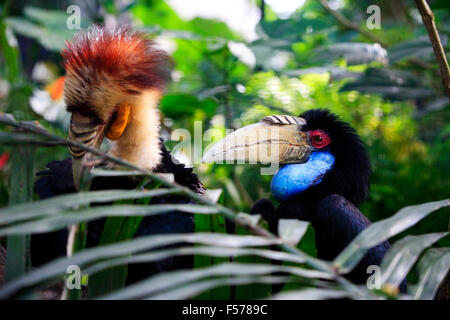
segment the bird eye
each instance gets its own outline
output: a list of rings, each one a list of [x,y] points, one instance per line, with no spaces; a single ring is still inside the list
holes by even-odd
[[[316,148],[320,149],[325,147],[331,143],[331,140],[327,133],[321,130],[312,130],[314,131],[310,131],[310,140],[312,145]]]

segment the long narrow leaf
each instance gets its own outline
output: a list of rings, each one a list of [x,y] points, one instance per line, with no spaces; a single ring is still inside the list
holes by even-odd
[[[184,234],[154,235],[137,238],[126,242],[83,250],[69,258],[59,258],[39,268],[28,273],[21,277],[6,284],[0,288],[0,299],[4,299],[17,293],[23,289],[36,286],[58,278],[65,273],[68,266],[75,265],[84,268],[95,262],[153,249],[158,247],[170,245],[182,242],[187,243],[197,243],[207,245],[215,245],[231,247],[264,246],[279,244],[281,242],[277,239],[269,239],[258,236],[244,236],[204,233],[196,233],[194,234]]]
[[[212,229],[212,216],[202,215],[194,215],[195,223],[195,233],[202,232],[210,232]],[[194,269],[201,268],[209,266],[213,264],[213,257],[206,255],[194,255]],[[207,300],[211,299],[211,291],[207,291],[197,298]]]
[[[437,241],[449,233],[443,232],[445,233],[435,233],[416,236],[408,236],[396,242],[387,253],[381,264],[381,282],[382,286],[390,286],[398,287],[403,280],[407,275],[412,266],[413,266],[423,251]]]
[[[103,270],[95,275],[90,274],[88,286],[89,286],[89,296],[90,298],[106,294],[108,292],[125,286],[128,272],[128,265],[121,265],[116,267]],[[106,221],[103,230],[99,245],[109,244],[131,239],[134,235],[143,219],[142,215],[141,217],[109,217]]]
[[[0,210],[0,225],[37,218],[41,216],[48,216],[55,215],[64,210],[78,209],[82,206],[95,203],[106,203],[120,200],[135,199],[139,199],[151,197],[155,197],[179,192],[179,189],[163,189],[139,191],[140,190],[108,190],[84,192],[57,196],[52,198],[20,205],[13,206]]]
[[[414,299],[425,300],[430,300],[434,298],[441,282],[442,282],[450,268],[450,248],[435,248],[427,251],[424,256],[419,260],[418,271],[420,275],[419,281],[412,293]]]
[[[13,148],[12,154],[11,185],[9,204],[12,205],[31,201],[33,194],[33,155],[34,151],[31,147],[22,146]],[[6,258],[5,281],[9,281],[18,277],[25,273],[31,267],[30,258],[30,252],[29,235],[25,234],[13,235],[7,238],[7,253]]]
[[[349,297],[349,293],[345,291],[329,289],[313,288],[309,289],[290,291],[281,293],[276,295],[272,297],[272,299],[279,300],[316,300],[335,299],[339,299]]]
[[[171,300],[188,299],[196,296],[208,290],[223,286],[231,286],[253,284],[257,283],[262,284],[272,284],[283,283],[288,281],[292,281],[292,279],[288,277],[278,276],[244,276],[246,277],[228,278],[223,278],[201,281],[194,283],[159,294],[144,298],[151,300]]]
[[[450,200],[446,199],[441,201],[431,202],[413,206],[409,206],[402,209],[393,216],[387,219],[374,223],[360,233],[334,260],[333,265],[342,273],[346,273],[352,270],[359,262],[370,248],[407,229],[415,224],[427,216],[432,212],[446,206],[450,205]]]
[[[214,265],[210,267],[194,270],[183,270],[163,273],[124,288],[101,298],[114,300],[119,299],[140,299],[161,291],[176,287],[189,282],[214,276],[250,276],[269,275],[274,272],[284,272],[301,277],[312,278],[330,278],[330,274],[304,268],[258,264],[223,263],[218,265]]]
[[[115,170],[95,169],[88,174],[92,177],[118,177],[141,176],[145,176],[146,174],[142,172],[134,170]]]
[[[249,256],[253,255],[280,261],[287,261],[297,263],[304,263],[306,260],[298,256],[278,251],[250,248],[238,248],[216,247],[215,246],[209,247],[202,246],[200,247],[185,247],[172,249],[160,250],[154,252],[113,259],[110,259],[94,264],[83,271],[91,275],[101,270],[130,263],[146,263],[160,260],[179,255],[198,255],[216,257],[226,257]]]
[[[309,223],[307,222],[294,219],[280,219],[278,229],[278,233],[285,243],[290,244],[288,245],[296,246],[300,241],[306,232],[308,228]]]
[[[0,132],[0,144],[5,145],[18,145],[16,146],[25,145],[25,146],[30,145],[55,146],[60,144],[59,141],[48,137],[42,136],[37,135],[32,133],[26,133]]]
[[[109,216],[147,216],[161,214],[174,211],[178,211],[187,213],[210,214],[214,214],[218,213],[218,209],[214,207],[190,204],[156,204],[154,205],[117,205],[93,207],[77,211],[70,211],[62,212],[62,214],[49,217],[45,217],[39,220],[27,221],[23,223],[13,225],[8,227],[0,228],[0,236],[13,234],[34,233],[40,233],[58,230],[70,225]]]

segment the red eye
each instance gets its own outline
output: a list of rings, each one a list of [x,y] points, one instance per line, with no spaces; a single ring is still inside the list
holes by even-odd
[[[309,132],[309,133],[311,144],[316,148],[320,149],[325,147],[331,143],[331,140],[329,136],[324,131],[320,130],[313,130]]]

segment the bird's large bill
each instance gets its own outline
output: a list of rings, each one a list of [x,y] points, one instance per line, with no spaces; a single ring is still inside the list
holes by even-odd
[[[203,154],[202,162],[229,163],[237,162],[239,164],[247,163],[254,164],[258,163],[262,164],[275,163],[285,164],[286,163],[299,163],[307,161],[312,149],[309,144],[307,134],[300,130],[305,123],[305,119],[289,116],[273,116],[266,117],[257,123],[241,128],[233,132],[215,144]]]
[[[100,148],[102,142],[106,135],[106,137],[111,140],[118,140],[124,132],[129,122],[130,118],[131,106],[128,104],[121,104],[118,108],[111,122],[108,126],[92,123],[90,119],[77,113],[72,114],[69,130],[69,140],[76,142],[81,143],[93,148]],[[74,183],[77,190],[78,188],[80,179],[85,163],[89,162],[89,157],[93,158],[93,156],[84,149],[73,146],[69,146],[69,150],[72,156],[72,166]]]
[[[97,148],[101,145],[104,137],[103,126],[92,124],[84,117],[77,114],[76,115],[72,115],[69,130],[69,140],[75,142],[84,144],[90,147]],[[72,164],[73,178],[76,189],[78,190],[80,178],[83,168],[83,161],[88,154],[86,150],[72,145],[68,147],[72,157]]]

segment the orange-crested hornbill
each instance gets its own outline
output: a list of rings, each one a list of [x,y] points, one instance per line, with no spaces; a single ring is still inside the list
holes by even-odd
[[[310,222],[315,230],[318,257],[327,260],[332,260],[349,244],[354,237],[371,223],[358,208],[366,197],[369,189],[370,165],[368,154],[361,140],[354,129],[347,123],[342,121],[335,115],[324,109],[308,110],[298,117],[281,115],[266,117],[257,123],[239,129],[222,139],[204,154],[203,162],[219,162],[224,160],[260,163],[277,163],[282,165],[271,181],[272,196],[280,202],[277,209],[268,198],[260,200],[252,208],[251,213],[260,213],[269,223],[270,230],[276,234],[279,218],[306,220]],[[364,283],[368,277],[367,267],[371,265],[379,265],[389,247],[389,243],[385,241],[370,250],[356,268],[347,277],[355,283]]]
[[[64,98],[71,117],[69,132],[69,140],[81,142],[92,147],[99,147],[106,136],[112,143],[109,154],[120,157],[131,163],[154,172],[172,173],[175,181],[199,193],[203,193],[204,189],[196,174],[191,169],[175,162],[160,140],[159,131],[159,115],[157,107],[169,77],[171,64],[168,55],[142,33],[126,28],[110,30],[95,26],[84,32],[77,34],[72,41],[68,42],[62,54],[64,59],[65,77]],[[90,167],[99,161],[81,149],[70,147],[71,158],[60,161],[53,161],[47,165],[48,170],[37,173],[40,177],[35,184],[35,189],[41,198],[46,198],[61,194],[75,192],[79,185],[81,169]],[[148,234],[190,232],[194,231],[193,215],[177,212],[173,212],[163,215],[144,217],[134,237]],[[31,246],[33,265],[39,265],[66,253],[67,230],[33,236]],[[131,282],[158,271],[176,268],[189,268],[193,262],[190,257],[163,260],[157,263],[141,265],[130,265],[128,279]],[[126,189],[135,188],[139,182],[136,178],[128,177],[114,178],[96,178],[92,181],[91,189]],[[87,246],[97,246],[104,224],[104,218],[88,223]],[[191,202],[187,199],[177,196],[152,197],[151,203],[178,203]]]

